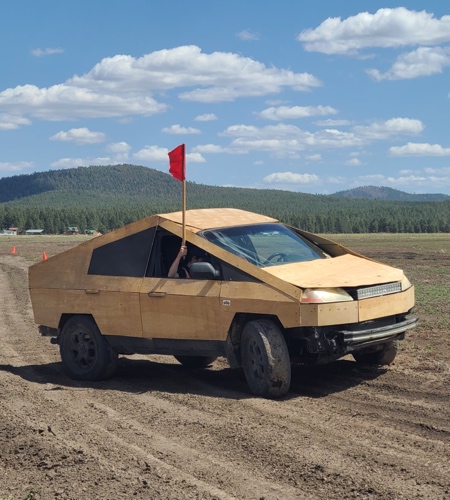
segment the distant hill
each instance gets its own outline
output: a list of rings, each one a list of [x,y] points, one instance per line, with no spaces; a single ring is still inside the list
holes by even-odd
[[[450,196],[443,194],[412,194],[387,187],[369,186],[364,186],[353,189],[334,193],[334,196],[340,196],[355,199],[364,199],[381,200],[400,201],[423,202],[429,202],[444,201],[450,199]]]
[[[74,207],[125,206],[146,204],[158,210],[178,210],[180,206],[180,183],[169,174],[147,167],[126,164],[122,165],[81,167],[71,169],[57,170],[14,176],[0,179],[0,203],[12,206],[65,207]],[[250,210],[262,205],[261,200],[261,190],[255,189],[212,186],[187,181],[188,208],[215,207],[238,207]],[[301,199],[309,202],[318,197],[314,195],[275,190],[264,190],[264,196],[269,208],[286,204],[293,206],[297,205]]]
[[[153,214],[181,210],[181,185],[167,173],[141,166],[125,165],[82,167],[21,175],[0,179],[0,230],[10,227],[29,229],[43,228],[45,233],[56,234],[65,232],[68,226],[78,226],[80,230],[97,229],[104,232]],[[407,232],[450,232],[450,198],[443,195],[410,195],[388,188],[367,187],[329,195],[316,195],[270,189],[257,189],[214,186],[187,182],[187,208],[231,207],[266,214],[293,226],[319,233]]]

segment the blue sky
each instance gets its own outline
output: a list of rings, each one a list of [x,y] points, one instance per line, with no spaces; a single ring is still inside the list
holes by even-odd
[[[168,172],[168,151],[183,143],[187,144],[187,180],[214,185],[284,189],[309,193],[327,194],[364,185],[386,186],[413,193],[450,193],[450,4],[441,0],[390,2],[369,1],[231,0],[164,0],[90,0],[66,1],[4,0],[0,20],[0,177],[81,166],[126,163],[142,165]]]

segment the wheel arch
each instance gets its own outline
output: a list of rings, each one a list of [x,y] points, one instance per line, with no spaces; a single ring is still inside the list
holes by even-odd
[[[62,313],[59,321],[58,328],[58,332],[60,333],[64,327],[65,325],[69,320],[70,319],[75,316],[80,316],[88,318],[91,318],[96,325],[100,332],[101,333],[100,329],[93,315],[89,313]]]
[[[227,361],[231,368],[238,368],[242,367],[242,363],[240,351],[240,347],[243,329],[247,323],[251,321],[264,319],[273,321],[279,328],[286,340],[286,331],[279,319],[276,315],[256,313],[236,313],[232,321],[228,332],[225,349]]]

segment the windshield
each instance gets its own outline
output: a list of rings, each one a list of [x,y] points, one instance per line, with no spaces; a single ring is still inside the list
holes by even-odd
[[[230,252],[245,259],[258,267],[274,266],[289,263],[309,261],[329,257],[322,250],[292,230],[278,223],[269,223],[204,231],[200,234],[209,241]]]

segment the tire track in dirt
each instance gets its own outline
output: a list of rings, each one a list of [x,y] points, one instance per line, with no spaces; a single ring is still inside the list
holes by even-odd
[[[444,499],[450,495],[449,401],[446,374],[440,379],[434,374],[411,370],[408,353],[402,353],[394,366],[386,370],[366,370],[347,360],[325,367],[295,369],[291,393],[281,401],[262,400],[249,395],[242,372],[229,370],[221,358],[207,371],[189,372],[168,357],[137,356],[120,359],[117,376],[113,380],[97,383],[72,382],[62,373],[57,348],[37,334],[27,293],[26,262],[3,256],[0,260],[0,295],[10,299],[1,308],[4,321],[0,325],[0,494],[24,498],[29,491],[36,491],[39,498],[89,499],[124,498],[287,498]]]

